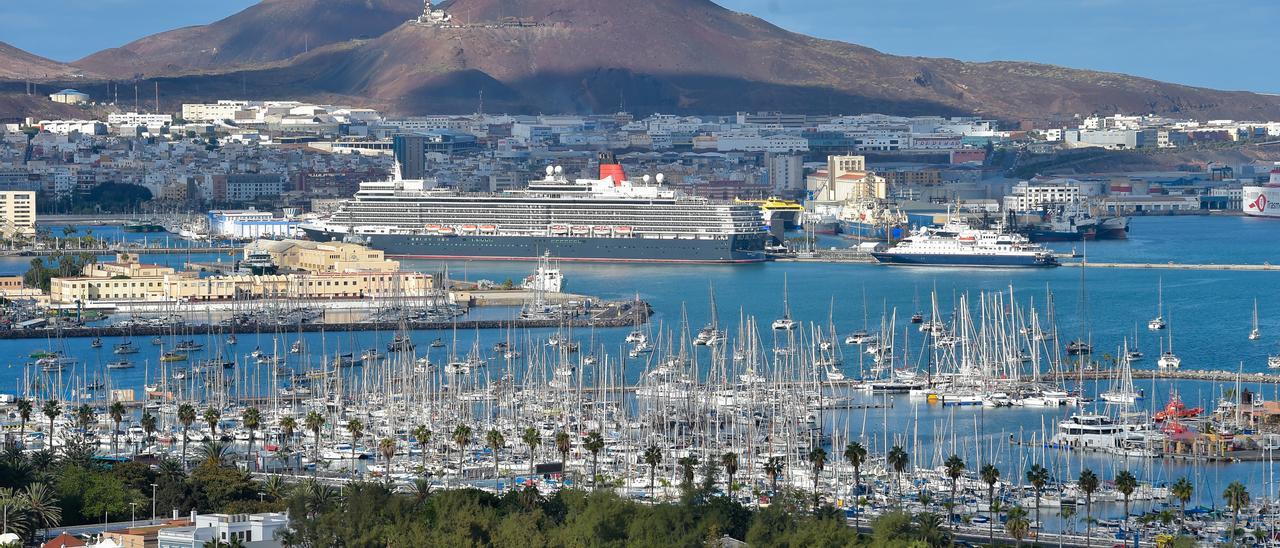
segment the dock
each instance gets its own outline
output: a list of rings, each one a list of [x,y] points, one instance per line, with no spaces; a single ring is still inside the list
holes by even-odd
[[[1258,373],[1242,373],[1220,370],[1162,369],[1131,369],[1132,377],[1136,380],[1140,379],[1175,380],[1192,380],[1214,382],[1235,382],[1260,384],[1280,384],[1280,374]],[[1116,369],[1092,369],[1083,371],[1068,371],[1061,373],[1064,379],[1106,380],[1114,378],[1116,374]]]
[[[1274,265],[1269,263],[1257,264],[1216,264],[1208,263],[1200,264],[1178,263],[1169,262],[1165,263],[1125,263],[1080,261],[1082,262],[1062,262],[1061,266],[1089,268],[1140,269],[1189,270],[1243,271],[1280,271],[1280,265]]]

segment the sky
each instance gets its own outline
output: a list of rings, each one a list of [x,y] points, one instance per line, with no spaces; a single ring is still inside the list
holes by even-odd
[[[1280,74],[1275,70],[1280,48],[1272,27],[1280,18],[1280,0],[717,0],[722,6],[759,16],[795,32],[860,44],[891,54],[954,58],[969,61],[1018,60],[1125,73],[1167,81],[1214,88],[1280,93]],[[0,0],[0,39],[28,51],[60,61],[68,61],[163,30],[215,21],[253,4],[254,0]]]

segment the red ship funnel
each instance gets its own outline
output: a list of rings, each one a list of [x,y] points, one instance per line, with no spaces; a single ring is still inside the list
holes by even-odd
[[[613,154],[609,152],[603,152],[599,154],[599,178],[603,180],[608,177],[612,177],[613,182],[615,186],[620,186],[622,181],[626,180],[625,173],[621,164],[618,164]]]

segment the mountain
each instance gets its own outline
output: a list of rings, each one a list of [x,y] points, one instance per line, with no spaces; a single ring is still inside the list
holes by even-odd
[[[62,78],[84,73],[84,70],[39,56],[30,53],[4,42],[0,42],[0,79],[17,80],[46,80],[56,78]]]
[[[238,13],[209,25],[185,27],[146,37],[120,47],[101,51],[74,62],[75,66],[120,78],[131,77],[136,74],[150,75],[225,68],[286,59],[329,44],[379,36],[421,13],[423,2],[419,0],[263,0]]]
[[[654,112],[730,113],[742,109],[821,113],[974,114],[1003,119],[1041,119],[1097,112],[1151,112],[1192,117],[1280,119],[1280,97],[1196,88],[1124,75],[1020,62],[969,63],[950,59],[893,56],[866,47],[794,34],[753,16],[731,11],[707,0],[457,0],[444,4],[457,27],[433,27],[403,22],[420,10],[420,3],[382,0],[268,0],[217,23],[160,34],[123,47],[136,58],[112,49],[77,62],[78,66],[119,77],[130,71],[168,75],[161,87],[193,99],[225,96],[350,98],[394,113],[475,112],[482,91],[486,110],[518,112]],[[302,52],[301,36],[311,36],[311,51]],[[356,13],[365,14],[370,21],[357,21]]]

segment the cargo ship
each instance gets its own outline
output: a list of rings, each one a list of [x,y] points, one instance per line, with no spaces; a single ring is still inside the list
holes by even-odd
[[[466,258],[509,260],[535,260],[547,254],[566,261],[635,262],[747,263],[767,260],[764,251],[767,235],[759,205],[715,201],[685,194],[663,185],[663,175],[630,181],[611,153],[601,153],[598,179],[569,180],[560,167],[548,166],[544,178],[530,182],[527,188],[494,193],[465,192],[437,186],[426,180],[401,179],[398,166],[390,180],[361,183],[359,191],[327,219],[302,224],[300,229],[315,241],[349,241],[373,247],[393,257],[445,259]]]
[[[1057,266],[1058,262],[1051,251],[1037,244],[1032,243],[1024,236],[999,229],[975,229],[954,220],[941,227],[922,227],[892,247],[870,253],[880,263],[894,265],[991,267],[1046,267]]]
[[[845,204],[838,214],[841,232],[848,237],[860,240],[898,240],[910,234],[910,222],[908,216],[900,210],[892,207],[878,200],[868,199],[864,200],[853,200]]]

